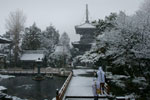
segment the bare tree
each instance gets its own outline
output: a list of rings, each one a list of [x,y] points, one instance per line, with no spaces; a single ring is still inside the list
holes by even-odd
[[[13,41],[13,46],[14,46],[13,50],[14,54],[14,59],[15,67],[17,65],[19,53],[20,50],[19,49],[20,33],[23,31],[24,31],[25,21],[26,23],[26,17],[23,13],[23,11],[19,10],[14,11],[16,12],[10,12],[8,19],[6,19],[6,27],[10,33],[10,37]]]

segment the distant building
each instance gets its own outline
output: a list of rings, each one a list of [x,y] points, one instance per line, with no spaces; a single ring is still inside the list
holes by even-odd
[[[11,43],[12,41],[8,39],[1,37],[0,38],[0,52],[1,52],[0,55],[0,68],[4,68],[8,65],[5,64],[7,64],[6,57],[8,55],[4,54],[5,53],[1,51],[1,48],[2,50],[2,45],[1,44],[7,44],[7,45]],[[11,53],[10,52],[10,50],[8,50],[7,54]],[[9,49],[10,49],[10,48],[9,47]],[[6,51],[6,50],[5,49],[5,51]]]
[[[6,55],[5,54],[1,54],[0,52],[0,68],[5,68],[6,66]]]
[[[36,61],[40,59],[41,61],[42,59],[41,65],[43,65],[45,57],[45,55],[44,50],[27,50],[23,52],[20,59],[22,67],[25,68],[33,68],[37,67],[37,63],[36,65],[37,62]],[[43,66],[41,67],[45,67],[47,66]]]
[[[11,43],[12,41],[8,39],[1,37],[0,38],[0,44]]]
[[[76,33],[81,35],[80,40],[81,41],[74,42],[72,43],[73,47],[78,49],[79,50],[79,54],[82,54],[86,51],[90,50],[91,47],[93,42],[94,42],[95,36],[95,34],[96,26],[95,26],[89,22],[88,15],[88,5],[86,5],[86,19],[85,23],[84,23],[80,25],[75,26]]]

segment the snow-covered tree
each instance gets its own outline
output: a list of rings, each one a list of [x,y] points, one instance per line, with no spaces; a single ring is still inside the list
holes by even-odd
[[[28,28],[25,29],[25,32],[24,37],[22,43],[22,49],[25,50],[36,50],[40,48],[41,44],[40,38],[41,34],[41,30],[37,27],[35,23],[33,25]]]
[[[130,75],[133,76],[138,75],[143,72],[141,72],[137,71],[142,69],[142,67],[141,66],[145,67],[145,69],[149,69],[147,66],[149,65],[148,61],[150,58],[150,54],[149,50],[150,46],[150,23],[149,25],[150,20],[149,14],[148,12],[144,12],[147,10],[142,11],[141,8],[135,15],[131,16],[127,16],[124,12],[120,12],[117,16],[113,23],[114,23],[114,27],[109,30],[109,29],[104,31],[102,34],[98,36],[96,42],[91,51],[83,56],[80,57],[81,62],[86,62],[86,61],[95,63],[98,65],[104,65],[104,66],[108,65],[115,66],[111,69],[115,71],[114,72]],[[143,63],[140,65],[142,59]],[[149,8],[145,6],[144,6],[144,8]]]
[[[10,38],[11,39],[13,40],[13,46],[12,44],[13,52],[15,66],[17,66],[17,64],[19,60],[20,45],[19,47],[19,45],[21,36],[20,38],[20,35],[22,31],[23,33],[26,20],[26,17],[22,11],[18,10],[14,12],[10,12],[8,19],[6,19],[6,28],[7,28],[9,32]]]
[[[51,64],[53,67],[64,67],[68,65],[70,61],[71,57],[70,49],[70,45],[69,42],[70,44],[70,39],[67,33],[65,31],[61,36],[59,40],[59,43],[55,48],[54,54],[53,52],[50,56]]]
[[[101,33],[107,30],[111,30],[112,27],[113,29],[115,22],[114,20],[116,20],[117,14],[116,13],[112,13],[108,16],[106,16],[104,20],[100,19],[98,21],[94,21],[92,22],[95,26],[96,24],[97,32],[96,30],[96,35],[103,34]]]
[[[59,40],[59,44],[60,44],[67,47],[69,50],[70,48],[70,39],[67,33],[65,31],[61,36]]]
[[[50,53],[54,52],[55,45],[57,45],[59,41],[59,32],[54,28],[55,27],[51,25],[47,27],[45,31],[42,32],[41,39],[41,48],[46,50],[48,55],[47,55],[48,57]]]
[[[142,99],[145,98],[144,100],[148,100],[150,95],[149,94],[149,86],[150,78],[149,79],[150,73],[150,44],[150,2],[149,0],[145,0],[145,1],[141,7],[135,14],[131,16],[127,16],[124,12],[120,12],[112,23],[114,23],[112,28],[104,30],[102,33],[97,33],[101,35],[97,36],[96,42],[93,46],[91,50],[87,52],[82,56],[80,56],[76,59],[83,63],[93,63],[97,65],[101,65],[106,68],[108,69],[103,71],[110,71],[114,74],[124,74],[130,76],[130,78],[125,82],[125,86],[128,92],[134,92],[137,96],[137,94],[141,96]],[[144,96],[143,98],[143,94],[140,93],[141,91],[148,91],[148,92],[144,92]],[[139,80],[142,78],[143,82]],[[133,89],[128,89],[128,88],[132,88]],[[141,88],[140,92],[139,91]]]

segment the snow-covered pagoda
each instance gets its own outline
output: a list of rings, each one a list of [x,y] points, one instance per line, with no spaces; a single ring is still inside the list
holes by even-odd
[[[96,27],[89,22],[88,13],[88,5],[86,5],[86,19],[85,23],[84,23],[80,25],[75,26],[76,34],[80,34],[81,35],[80,40],[81,41],[74,42],[72,43],[73,47],[78,49],[80,54],[82,54],[86,51],[90,50],[92,44],[94,40],[94,35],[95,37],[94,33],[95,34]]]

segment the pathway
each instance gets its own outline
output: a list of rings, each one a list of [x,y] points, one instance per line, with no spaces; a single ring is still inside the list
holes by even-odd
[[[64,98],[64,100],[95,100],[94,99],[90,97],[93,97],[92,86],[94,77],[92,77],[92,74],[91,77],[90,78],[88,74],[91,74],[93,73],[94,70],[92,69],[76,69],[74,70],[73,71],[73,76],[68,87],[64,97],[66,97],[67,99]],[[100,99],[100,98],[97,100],[108,100],[106,99]],[[103,97],[105,97],[104,94]],[[89,97],[87,98],[84,97]],[[83,97],[85,98],[82,98]]]

